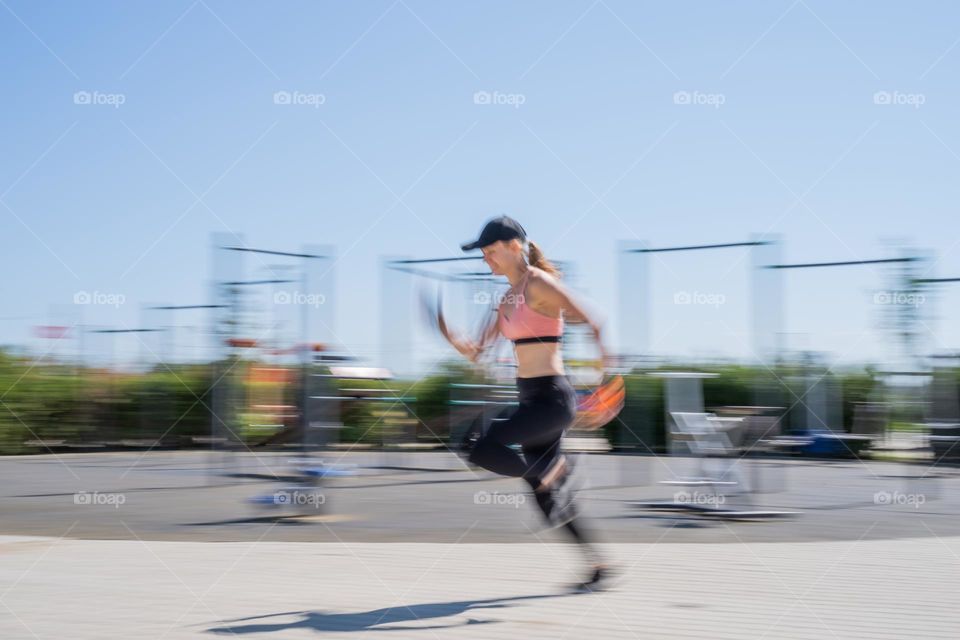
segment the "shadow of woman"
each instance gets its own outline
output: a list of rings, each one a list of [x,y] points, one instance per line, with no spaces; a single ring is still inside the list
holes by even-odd
[[[296,620],[285,622],[255,622],[248,624],[233,624],[207,629],[208,633],[231,634],[264,633],[300,629],[311,629],[315,631],[337,631],[342,632],[379,630],[383,631],[404,630],[431,630],[500,622],[495,620],[478,620],[473,618],[448,624],[439,624],[428,626],[386,626],[398,623],[438,619],[470,612],[509,607],[518,602],[548,598],[567,597],[576,593],[555,593],[480,600],[469,600],[402,605],[353,613],[324,613],[316,611],[295,611],[234,619],[226,622],[239,623],[291,616],[297,616]]]

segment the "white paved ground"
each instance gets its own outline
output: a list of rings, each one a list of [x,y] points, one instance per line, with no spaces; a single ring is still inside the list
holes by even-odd
[[[435,544],[367,543],[93,541],[8,536],[0,538],[0,636],[3,640],[136,638],[148,640],[234,636],[277,639],[370,637],[403,638],[771,638],[951,638],[960,638],[960,537],[867,541],[726,544],[674,543],[608,545],[605,550],[627,569],[617,589],[603,594],[565,595],[562,586],[576,577],[577,560],[572,547],[556,544]]]

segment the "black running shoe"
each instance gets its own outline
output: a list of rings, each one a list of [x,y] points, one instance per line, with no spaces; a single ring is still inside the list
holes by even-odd
[[[613,578],[618,574],[615,570],[608,566],[594,567],[587,580],[573,586],[573,591],[578,592],[585,593],[605,591],[612,586]]]

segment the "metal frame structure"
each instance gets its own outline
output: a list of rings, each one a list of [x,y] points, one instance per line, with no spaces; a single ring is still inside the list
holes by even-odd
[[[777,352],[777,335],[782,324],[780,299],[770,299],[780,293],[778,283],[758,267],[778,259],[780,245],[777,237],[768,239],[757,239],[748,241],[662,247],[650,247],[644,242],[622,242],[620,250],[620,307],[619,311],[621,343],[625,351],[639,357],[648,356],[650,352],[649,336],[650,330],[651,289],[647,256],[660,253],[695,252],[724,249],[747,248],[751,249],[752,265],[752,278],[750,310],[753,329],[753,350],[756,358],[763,362],[772,361]],[[630,266],[626,259],[630,256],[641,259],[640,263],[632,266],[640,269],[640,273],[627,274]],[[774,327],[773,331],[764,331],[763,327],[771,322]],[[768,292],[768,297],[760,299],[761,288]]]
[[[334,259],[332,247],[305,245],[302,251],[284,251],[248,246],[240,237],[230,234],[213,234],[213,263],[212,302],[208,307],[213,310],[213,337],[219,353],[215,359],[211,428],[211,444],[214,448],[224,432],[236,434],[234,417],[241,401],[238,385],[231,374],[244,349],[262,344],[264,336],[242,334],[249,331],[244,316],[248,311],[241,297],[246,288],[283,284],[300,287],[302,291],[287,292],[288,302],[299,305],[299,338],[290,352],[297,355],[301,384],[298,403],[300,407],[301,449],[309,449],[315,435],[322,441],[322,434],[316,433],[322,425],[318,419],[325,415],[325,407],[314,406],[322,402],[313,398],[324,395],[325,389],[312,389],[316,382],[312,375],[315,348],[324,348],[335,341],[332,316],[333,274]],[[300,277],[244,278],[243,258],[248,255],[281,257],[292,261],[291,265],[261,265],[272,273],[283,268],[296,268]],[[325,283],[323,299],[314,303],[298,301],[294,296],[319,294]],[[326,260],[331,264],[324,271],[318,271]],[[219,427],[221,420],[226,428]]]

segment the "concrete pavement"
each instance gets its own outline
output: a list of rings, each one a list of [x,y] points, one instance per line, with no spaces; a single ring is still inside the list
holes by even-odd
[[[726,544],[670,543],[668,529],[658,543],[604,545],[606,553],[625,569],[615,590],[599,594],[568,595],[563,586],[579,577],[575,548],[560,544],[458,544],[139,541],[103,541],[11,536],[0,537],[0,636],[6,640],[135,638],[149,640],[234,636],[277,639],[383,637],[394,639],[514,638],[844,638],[958,638],[960,630],[960,537],[928,537],[919,539]]]

